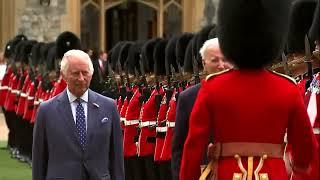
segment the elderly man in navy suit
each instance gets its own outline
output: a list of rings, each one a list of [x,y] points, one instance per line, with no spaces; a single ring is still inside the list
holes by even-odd
[[[45,102],[41,103],[38,113],[34,129],[32,171],[34,180],[66,179],[67,180],[124,180],[123,152],[122,143],[122,135],[120,127],[120,121],[115,102],[113,100],[98,94],[88,89],[93,73],[93,66],[89,56],[84,52],[80,50],[70,50],[64,54],[61,63],[61,72],[67,84],[67,88],[61,93],[55,97]]]
[[[171,167],[174,180],[179,180],[179,174],[184,143],[188,134],[189,128],[189,118],[194,104],[198,93],[200,88],[200,83],[187,89],[180,94],[178,99],[176,117],[176,121],[173,138]],[[203,70],[205,75],[212,73],[216,73],[226,69],[231,68],[231,65],[225,61],[224,57],[219,47],[218,38],[213,38],[215,39],[210,39],[205,42],[200,50],[201,58],[202,58]]]

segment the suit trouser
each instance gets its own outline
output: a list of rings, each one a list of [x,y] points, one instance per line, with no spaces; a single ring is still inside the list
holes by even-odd
[[[134,156],[132,157],[125,157],[124,160],[125,172],[125,176],[126,180],[144,180],[145,178],[144,174],[142,170],[143,170],[143,162],[140,157]]]

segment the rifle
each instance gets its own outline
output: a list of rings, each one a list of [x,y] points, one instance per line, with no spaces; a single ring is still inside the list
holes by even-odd
[[[286,55],[285,56],[284,52],[281,54],[282,64],[284,68],[285,73],[290,76],[292,76],[292,74],[288,66],[288,61]]]
[[[130,80],[128,67],[127,62],[124,66],[125,70],[125,77],[127,81],[126,86],[130,91],[131,89],[131,85]]]
[[[195,57],[193,56],[192,60],[193,66],[193,73],[195,84],[201,83],[200,82],[200,78],[198,66],[198,63]]]
[[[305,46],[305,57],[304,62],[308,63],[307,64],[308,70],[308,75],[309,79],[312,79],[313,74],[313,70],[311,56],[311,52],[310,47],[309,40],[307,35],[305,35],[305,42],[304,40]]]
[[[147,82],[145,73],[144,69],[144,65],[141,58],[140,58],[139,62],[141,75],[142,80],[144,87],[147,87],[148,86],[148,82]]]
[[[124,80],[123,73],[121,65],[121,64],[118,60],[117,64],[117,68],[119,73],[120,79],[120,84],[123,88],[125,85]]]

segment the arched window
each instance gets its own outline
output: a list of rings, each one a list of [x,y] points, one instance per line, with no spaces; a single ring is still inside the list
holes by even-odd
[[[82,0],[81,3],[81,37],[82,45],[84,49],[88,49],[99,50],[99,15],[100,10],[98,0]]]
[[[182,31],[182,9],[180,0],[167,0],[167,1],[164,5],[164,32],[163,36],[166,37],[171,37],[175,35],[180,34]]]

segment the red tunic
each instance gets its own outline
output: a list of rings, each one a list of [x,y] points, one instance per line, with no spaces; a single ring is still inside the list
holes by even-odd
[[[123,143],[124,145],[124,157],[129,157],[136,156],[137,154],[137,148],[136,139],[138,135],[138,130],[137,130],[139,123],[139,119],[141,106],[139,100],[139,98],[141,95],[138,88],[134,88],[133,90],[134,94],[131,99],[128,105],[125,118],[126,118],[125,124],[124,135]]]
[[[320,94],[319,96],[320,88],[320,77],[318,72],[317,74],[315,74],[313,79],[307,92],[305,96],[307,110],[312,124],[314,133],[318,142],[319,145],[320,143]],[[305,179],[316,180],[320,179],[320,160],[319,156],[320,152],[320,148],[318,148],[318,150],[315,154],[316,158],[314,158],[312,163],[311,170],[311,177],[309,177],[305,175],[307,177],[302,177]]]
[[[15,103],[16,97],[18,93],[18,85],[19,79],[17,75],[12,74],[10,78],[11,80],[9,84],[9,90],[7,94],[5,102],[4,107],[6,110],[7,111],[15,111]]]
[[[41,84],[42,84],[42,82],[41,80],[38,84],[38,85],[34,98],[35,96],[34,102],[33,100],[34,106],[33,110],[32,108],[31,123],[34,123],[36,119],[36,115],[40,102],[41,100],[42,102],[42,97],[44,93],[44,89],[43,91]]]
[[[121,127],[124,132],[125,126],[125,120],[126,122],[125,118],[127,110],[128,105],[128,101],[126,97],[123,102],[123,104],[119,112],[120,112],[120,115]]]
[[[123,105],[122,97],[120,95],[117,101],[117,106],[118,112],[120,112]]]
[[[249,142],[266,143],[283,144],[284,135],[287,129],[288,143],[292,145],[292,151],[293,163],[296,169],[308,169],[316,147],[316,143],[300,91],[296,84],[283,77],[264,69],[258,70],[232,70],[210,78],[207,82],[203,82],[190,117],[189,132],[184,148],[180,176],[181,180],[195,180],[199,178],[200,174],[200,163],[206,148],[208,137],[211,134],[215,142]],[[260,173],[268,173],[269,179],[276,180],[283,180],[288,178],[283,159],[273,158],[268,158],[265,161]],[[218,160],[218,180],[228,180],[232,179],[234,173],[241,173],[241,172],[234,157],[225,157]],[[254,162],[253,170],[256,169],[259,159],[255,157]],[[247,158],[243,157],[243,164],[245,169],[247,169]]]
[[[6,73],[3,78],[1,83],[0,90],[0,106],[4,106],[7,95],[9,91],[9,84],[11,79],[10,78],[13,72],[11,68],[9,68],[11,67],[7,68]]]
[[[18,104],[16,108],[16,111],[17,115],[23,116],[25,107],[25,104],[27,100],[27,90],[31,84],[30,78],[29,74],[27,74],[23,84],[22,87],[20,95],[18,102]]]
[[[52,90],[52,95],[51,93],[49,98],[51,98],[57,95],[63,91],[67,86],[66,82],[62,79],[62,74],[59,78],[59,80],[54,83],[54,86]]]
[[[302,96],[304,96],[304,95],[306,92],[306,83],[309,78],[305,78],[303,79],[297,83],[297,85],[299,88]]]
[[[27,96],[24,107],[23,114],[23,119],[30,121],[32,116],[32,111],[34,107],[34,103],[35,87],[35,83],[33,82],[31,82],[29,87],[28,87],[26,95],[27,95]]]
[[[157,126],[156,130],[156,134],[157,132],[156,139],[156,143],[154,157],[154,161],[163,161],[165,160],[161,158],[161,155],[165,139],[165,135],[167,131],[167,128],[165,124],[166,117],[169,106],[166,104],[167,100],[166,94],[164,94],[160,107],[157,119],[158,128]],[[172,97],[167,97],[170,98]]]
[[[166,134],[164,143],[161,154],[161,159],[166,161],[171,160],[172,139],[173,135],[174,125],[175,127],[176,109],[177,102],[176,95],[181,91],[174,90],[173,94],[169,103],[169,108],[167,112],[166,118],[166,122],[167,132]]]
[[[156,95],[161,93],[161,97],[164,93],[162,88],[161,88],[159,93],[158,94],[158,90],[154,89],[151,94],[148,100],[149,101],[146,101],[141,109],[141,122],[140,127],[141,129],[139,138],[138,149],[138,155],[142,157],[147,156],[154,155],[156,139],[156,135],[157,115],[158,114],[156,104]]]

